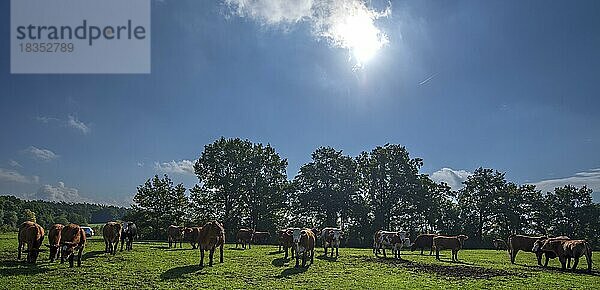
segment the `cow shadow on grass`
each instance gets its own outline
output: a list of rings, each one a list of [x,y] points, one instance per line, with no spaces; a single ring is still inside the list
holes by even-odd
[[[459,261],[453,261],[450,259],[451,260],[439,259],[441,260],[437,260],[443,263],[455,264],[462,265],[475,265],[472,263],[470,263],[458,260]]]
[[[283,251],[279,251],[280,250],[276,251],[272,251],[266,254],[268,255],[272,255],[281,254],[285,252]]]
[[[45,273],[51,270],[44,265],[40,265],[40,263],[38,260],[38,264],[30,264],[25,261],[1,261],[0,264],[0,277],[4,277],[24,275],[38,274]]]
[[[592,272],[587,272],[587,264],[585,268],[579,268],[579,267],[575,270],[567,269],[563,270],[562,268],[558,267],[550,267],[552,266],[545,267],[537,265],[531,265],[515,263],[514,265],[523,267],[528,268],[527,270],[531,271],[542,272],[565,273],[572,274],[587,275],[600,277],[600,273],[599,271],[595,271],[592,268]]]
[[[170,269],[166,271],[160,275],[161,280],[166,280],[177,279],[181,278],[185,275],[190,274],[204,274],[206,273],[202,272],[203,267],[197,264],[192,264],[194,265],[189,265],[177,267]]]
[[[105,253],[104,251],[91,251],[89,252],[84,252],[84,254],[82,256],[82,260],[85,260],[94,258],[105,255],[105,254],[110,255],[109,253]]]
[[[167,246],[150,246],[150,248],[155,249],[169,249],[169,247]]]
[[[275,258],[277,259],[273,259],[271,264],[274,266],[278,267],[282,267],[286,264],[285,263],[290,261],[290,259],[282,258]]]
[[[243,248],[229,247],[228,250],[241,251],[245,250],[248,248]]]
[[[276,278],[284,278],[289,276],[298,274],[306,272],[308,270],[309,266],[308,265],[305,267],[296,267],[288,268],[282,271],[281,274]]]

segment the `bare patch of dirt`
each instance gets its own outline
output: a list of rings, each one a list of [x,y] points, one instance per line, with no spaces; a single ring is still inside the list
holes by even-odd
[[[506,270],[494,269],[474,266],[462,265],[451,265],[447,266],[434,264],[423,264],[401,259],[384,259],[372,257],[366,257],[362,260],[369,262],[378,262],[419,273],[427,273],[442,276],[463,279],[467,278],[478,279],[489,279],[494,277],[507,276],[525,278],[529,277],[525,274],[507,271]]]

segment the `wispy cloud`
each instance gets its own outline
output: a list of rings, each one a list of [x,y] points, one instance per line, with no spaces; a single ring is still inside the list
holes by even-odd
[[[369,7],[370,2],[361,0],[328,0],[324,1],[298,0],[283,1],[279,0],[225,0],[227,6],[237,15],[241,17],[247,17],[269,26],[287,28],[291,25],[301,22],[308,22],[312,28],[313,35],[319,40],[325,40],[333,47],[347,49],[351,60],[355,63],[355,67],[359,67],[377,51],[389,43],[388,36],[374,23],[379,19],[388,17],[391,13],[391,4],[381,11]]]
[[[584,185],[591,189],[596,193],[600,193],[600,168],[597,168],[586,171],[577,173],[572,176],[568,177],[552,179],[544,180],[530,184],[536,185],[536,187],[544,192],[549,192],[554,190],[554,188],[569,185],[580,187]]]
[[[14,170],[0,168],[0,181],[5,182],[23,183],[26,184],[35,184],[39,182],[39,177],[37,176],[31,176],[29,177],[22,174]]]
[[[9,165],[13,167],[23,168],[23,167],[20,163],[16,161],[11,159],[10,161],[9,159]]]
[[[194,162],[189,160],[176,161],[172,160],[174,161],[160,163],[155,161],[154,167],[157,171],[165,173],[177,174],[188,175],[194,175]]]
[[[28,155],[32,158],[41,161],[50,161],[59,158],[59,155],[55,154],[52,150],[38,148],[34,146],[31,146],[26,149],[22,150],[23,153]]]
[[[436,76],[437,76],[438,73],[435,73],[431,75],[419,83],[419,85],[423,85],[427,83],[431,80]]]
[[[80,121],[75,117],[69,114],[67,124],[68,126],[81,132],[84,134],[88,134],[90,131],[90,130],[89,126],[85,124],[86,123]]]
[[[449,168],[444,168],[432,173],[430,177],[433,181],[440,183],[440,182],[444,182],[450,186],[454,190],[458,190],[464,187],[463,183],[472,173],[465,170],[456,170]]]
[[[53,117],[41,116],[36,117],[36,120],[42,123],[46,124],[55,123],[61,126],[67,127],[75,130],[80,132],[84,134],[90,134],[91,130],[90,126],[84,122],[79,120],[76,116],[72,115],[68,115],[66,120],[58,118]]]

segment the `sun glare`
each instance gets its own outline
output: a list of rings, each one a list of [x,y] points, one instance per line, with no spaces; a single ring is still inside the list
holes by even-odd
[[[359,11],[355,14],[346,16],[335,24],[332,28],[332,33],[335,39],[339,39],[340,45],[350,50],[350,57],[355,63],[355,67],[359,68],[365,65],[368,61],[374,57],[378,50],[388,43],[387,36],[378,29],[374,24],[373,16],[367,11]]]

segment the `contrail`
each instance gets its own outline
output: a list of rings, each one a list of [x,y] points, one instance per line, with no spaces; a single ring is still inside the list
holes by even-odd
[[[438,73],[437,72],[433,74],[428,77],[424,80],[419,83],[419,85],[423,85],[425,84],[435,77]]]

